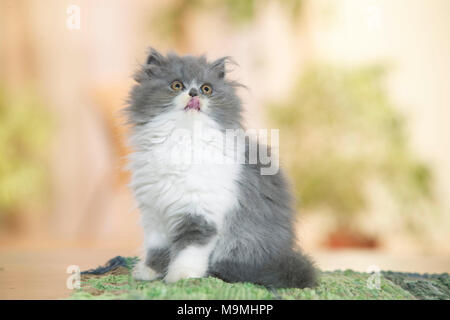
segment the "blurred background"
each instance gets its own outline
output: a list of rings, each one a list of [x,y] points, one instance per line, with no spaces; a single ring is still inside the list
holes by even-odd
[[[230,54],[238,63],[229,75],[250,88],[239,92],[246,109],[246,125],[251,128],[280,128],[281,163],[289,174],[298,200],[300,242],[323,270],[350,268],[362,271],[375,267],[403,271],[450,272],[450,41],[450,2],[446,0],[283,0],[212,0],[128,1],[46,0],[0,0],[0,297],[53,297],[64,290],[65,268],[70,264],[93,267],[116,255],[136,255],[142,236],[135,204],[127,188],[129,176],[124,167],[126,154],[126,128],[120,115],[133,82],[132,73],[145,58],[149,45],[163,52],[172,50],[180,54],[205,54],[212,59]],[[62,280],[53,286],[43,280],[44,275]]]

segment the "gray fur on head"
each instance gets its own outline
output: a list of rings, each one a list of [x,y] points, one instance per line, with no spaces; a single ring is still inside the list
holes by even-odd
[[[225,128],[236,128],[241,127],[241,107],[240,100],[236,93],[236,88],[242,85],[235,81],[229,80],[225,76],[227,71],[226,65],[234,62],[230,57],[223,57],[209,63],[204,56],[179,56],[174,53],[169,53],[166,57],[151,47],[145,66],[143,64],[134,77],[138,84],[132,88],[130,96],[130,106],[124,110],[128,113],[129,122],[136,125],[145,123],[171,107],[171,103],[176,93],[170,90],[168,85],[176,79],[186,83],[196,80],[198,84],[207,83],[213,84],[214,90],[209,98],[210,108],[210,116]]]
[[[170,282],[185,278],[211,275],[230,282],[245,281],[273,287],[309,287],[315,284],[316,272],[312,262],[296,246],[293,224],[295,211],[292,206],[292,199],[287,181],[281,170],[273,175],[261,175],[261,160],[255,164],[211,165],[187,165],[172,168],[166,156],[174,150],[180,153],[186,152],[183,146],[172,146],[168,140],[161,139],[176,129],[179,124],[191,121],[203,121],[221,134],[225,129],[241,129],[241,103],[236,93],[237,83],[226,78],[226,64],[231,60],[226,57],[210,62],[203,56],[179,56],[173,53],[164,56],[152,48],[145,63],[135,75],[136,84],[131,91],[129,105],[126,111],[129,123],[133,125],[132,140],[136,151],[129,157],[132,176],[130,186],[137,200],[143,218],[146,258],[134,271],[135,279],[150,280],[161,277]],[[201,98],[189,95],[187,90],[197,89],[206,83],[213,88],[212,94],[202,96],[200,101],[208,107],[186,111],[183,104]],[[187,88],[173,90],[171,86],[175,80],[182,82]],[[248,161],[250,141],[246,141],[246,148],[240,152]],[[211,149],[216,140],[206,142],[201,140],[206,151]],[[158,139],[148,139],[155,133]],[[181,108],[179,99],[183,98]]]

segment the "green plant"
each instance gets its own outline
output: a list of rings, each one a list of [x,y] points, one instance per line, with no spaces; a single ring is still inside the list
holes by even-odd
[[[270,1],[264,0],[202,0],[178,0],[178,1],[169,1],[153,19],[152,28],[157,34],[171,46],[182,46],[186,37],[187,23],[192,19],[194,14],[208,13],[208,15],[220,13],[224,15],[217,14],[217,19],[221,19],[226,18],[226,22],[231,26],[242,27],[253,20],[258,10],[265,6]],[[288,12],[293,21],[300,15],[304,0],[285,0],[281,2],[284,9]]]
[[[411,226],[408,213],[413,206],[432,197],[431,174],[429,168],[416,157],[410,149],[405,132],[405,120],[393,106],[383,85],[386,69],[378,64],[351,69],[338,67],[313,65],[301,77],[287,101],[271,105],[268,109],[273,124],[280,128],[281,152],[295,184],[297,195],[301,200],[303,208],[311,209],[324,208],[332,212],[336,222],[342,225],[348,225],[354,216],[362,213],[369,206],[365,186],[372,179],[379,179],[392,196],[407,225]]]
[[[49,116],[42,107],[38,97],[30,90],[24,89],[19,92],[12,92],[0,85],[0,224],[18,211],[30,204],[35,203],[44,197],[47,189],[46,158],[47,153],[46,146],[48,141],[50,125]]]

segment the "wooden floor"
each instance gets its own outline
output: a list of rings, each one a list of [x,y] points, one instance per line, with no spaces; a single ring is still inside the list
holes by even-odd
[[[105,263],[109,259],[117,255],[129,256],[137,253],[136,249],[96,249],[92,248],[86,249],[77,248],[65,249],[42,249],[12,248],[2,247],[0,251],[0,299],[60,299],[70,296],[70,291],[65,284],[70,275],[66,271],[69,265],[78,265],[82,271]],[[366,271],[374,266],[384,270],[389,270],[410,272],[435,273],[450,272],[450,257],[416,256],[405,256],[391,255],[370,251],[345,250],[329,252],[325,251],[310,253],[322,270],[351,269],[359,271]]]
[[[71,291],[67,287],[66,282],[71,273],[67,273],[67,268],[72,265],[77,265],[82,270],[92,268],[104,263],[109,259],[117,255],[137,255],[131,250],[118,252],[117,250],[105,249],[100,249],[96,250],[90,249],[73,249],[63,250],[59,249],[45,250],[8,250],[0,250],[0,299],[61,299],[69,296]]]

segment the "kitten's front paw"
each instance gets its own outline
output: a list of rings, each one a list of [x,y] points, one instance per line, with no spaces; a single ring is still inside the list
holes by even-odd
[[[169,268],[169,270],[165,278],[164,279],[165,282],[169,283],[173,283],[178,281],[178,280],[190,278],[200,278],[204,276],[204,273],[199,270],[191,269],[193,268],[180,267],[177,267],[173,268]]]
[[[147,281],[151,281],[157,279],[160,275],[152,269],[145,265],[145,264],[141,259],[136,265],[133,269],[132,274],[133,278],[136,280]]]

